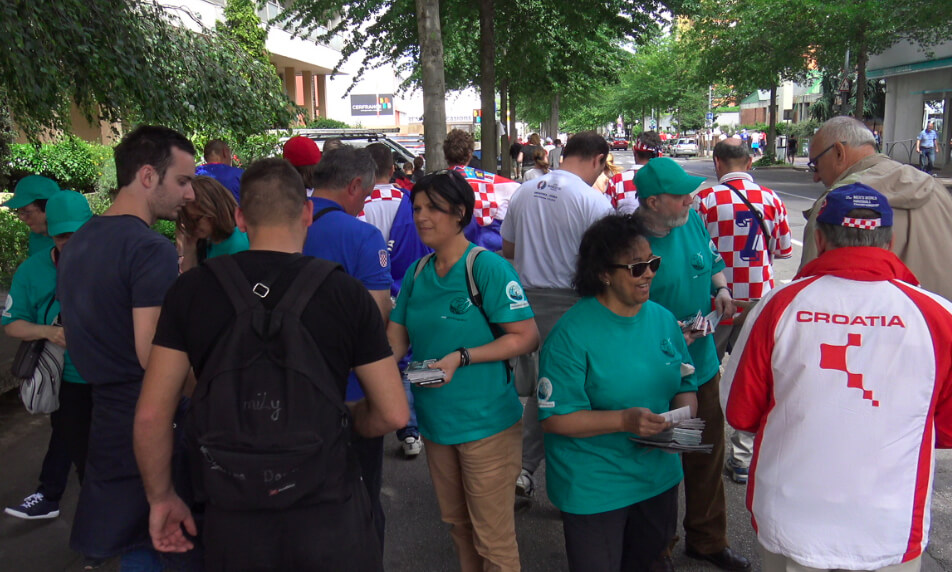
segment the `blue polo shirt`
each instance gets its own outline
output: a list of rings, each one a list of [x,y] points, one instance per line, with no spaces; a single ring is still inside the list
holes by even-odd
[[[339,263],[349,275],[357,279],[369,290],[389,290],[393,281],[390,272],[389,256],[386,243],[379,229],[345,212],[339,204],[331,200],[317,197],[311,197],[315,215],[327,208],[335,208],[322,216],[310,226],[303,250],[303,254],[328,260]],[[350,401],[360,399],[364,395],[352,373],[348,380],[346,400]]]
[[[196,167],[196,175],[202,175],[211,177],[215,179],[229,190],[233,194],[236,201],[240,203],[240,180],[244,170],[240,168],[220,163],[207,163]]]

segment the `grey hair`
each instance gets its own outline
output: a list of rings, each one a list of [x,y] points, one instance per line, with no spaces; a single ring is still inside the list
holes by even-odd
[[[356,178],[360,177],[365,190],[374,187],[377,166],[371,153],[365,148],[359,149],[349,145],[343,145],[324,153],[313,174],[314,189],[329,190],[340,190],[345,188]]]
[[[865,145],[875,146],[875,139],[872,133],[865,124],[851,117],[845,116],[837,116],[824,123],[819,132],[825,139],[828,143],[841,142],[850,147],[859,147]]]
[[[892,226],[880,227],[868,230],[831,224],[817,221],[817,228],[826,238],[829,248],[854,247],[876,247],[889,250],[893,232]],[[879,214],[869,209],[854,209],[848,213],[848,217],[863,219],[880,218]]]

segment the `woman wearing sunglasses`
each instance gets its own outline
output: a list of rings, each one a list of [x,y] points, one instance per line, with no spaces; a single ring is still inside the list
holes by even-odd
[[[443,520],[452,526],[451,531],[463,572],[483,570],[515,571],[520,567],[514,520],[515,482],[521,469],[522,406],[504,365],[505,360],[534,350],[539,344],[538,329],[514,268],[503,258],[491,252],[480,252],[473,262],[473,277],[483,302],[480,308],[475,306],[467,286],[466,257],[475,246],[462,234],[473,215],[475,195],[467,180],[455,170],[442,171],[423,177],[410,192],[415,224],[421,240],[435,252],[409,266],[387,330],[394,356],[404,356],[411,343],[415,360],[438,360],[431,366],[444,370],[444,383],[412,388],[419,429],[424,439],[429,469]]]
[[[643,227],[631,216],[611,215],[593,224],[582,237],[574,283],[581,298],[556,324],[542,348],[538,394],[540,418],[545,435],[547,489],[551,501],[561,510],[570,571],[647,570],[674,538],[677,521],[678,485],[683,478],[679,456],[636,444],[629,437],[654,435],[670,428],[660,413],[685,406],[696,412],[696,389],[692,369],[681,365],[692,363],[681,329],[672,313],[648,299],[652,280],[662,261],[652,253]]]

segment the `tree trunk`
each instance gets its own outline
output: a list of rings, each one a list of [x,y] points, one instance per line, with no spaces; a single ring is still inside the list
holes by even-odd
[[[556,92],[553,98],[550,114],[550,121],[549,126],[550,136],[553,140],[558,137],[559,129],[560,99],[560,94]]]
[[[762,150],[765,156],[769,154],[772,156],[776,153],[774,144],[776,136],[777,108],[776,100],[777,98],[777,83],[772,83],[770,90],[768,125],[768,129],[766,145],[766,149]]]
[[[431,172],[444,168],[446,164],[442,146],[446,136],[444,60],[439,7],[439,0],[415,0],[420,46],[420,62],[422,73],[424,112],[423,118],[426,170]]]
[[[517,140],[516,123],[516,101],[513,95],[512,86],[508,84],[509,95],[508,99],[509,115],[509,127],[508,131],[509,135],[510,145]],[[516,173],[517,167],[513,166],[513,173]],[[503,151],[508,153],[508,147]]]
[[[495,75],[495,50],[494,21],[495,11],[494,0],[479,0],[480,26],[480,90],[482,114],[481,144],[482,154],[482,170],[492,173],[497,172],[495,93],[496,80]]]
[[[502,162],[501,165],[502,169],[501,174],[508,178],[512,178],[512,159],[508,151],[511,141],[511,130],[508,135],[504,134],[500,136],[500,153]],[[508,78],[504,77],[500,83],[500,120],[504,126],[506,125],[509,108],[508,95]]]
[[[865,46],[860,46],[857,55],[857,78],[855,87],[856,91],[855,106],[853,114],[854,118],[860,121],[864,121],[865,94],[867,79],[866,69],[868,60],[868,53]]]

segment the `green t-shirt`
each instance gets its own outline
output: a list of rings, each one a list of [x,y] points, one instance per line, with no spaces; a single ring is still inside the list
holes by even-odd
[[[28,254],[31,256],[41,253],[49,253],[50,249],[54,248],[55,244],[52,238],[46,235],[30,232],[28,240]]]
[[[51,248],[30,257],[22,263],[16,271],[8,294],[0,322],[4,326],[18,320],[23,320],[34,324],[51,325],[60,312],[60,303],[54,297],[56,285],[56,268],[50,254]],[[87,383],[80,376],[71,359],[69,351],[65,352],[63,379],[68,382]]]
[[[681,377],[681,364],[691,362],[684,339],[673,315],[658,304],[647,301],[634,317],[622,317],[608,310],[596,298],[583,298],[564,314],[547,338],[542,349],[538,395],[540,420],[583,410],[619,410],[631,407],[645,407],[656,413],[668,411],[675,394],[696,391],[693,374]],[[630,440],[632,434],[618,432],[585,438],[577,438],[545,433],[546,480],[549,499],[562,511],[575,514],[594,514],[618,509],[654,497],[679,483],[682,478],[680,458],[676,455],[639,445]]]
[[[239,252],[243,252],[249,250],[249,241],[246,233],[241,231],[236,227],[232,234],[225,240],[217,244],[209,242],[206,259],[218,256],[235,254]]]
[[[704,316],[711,311],[712,276],[725,269],[726,265],[717,250],[700,216],[692,209],[686,224],[675,228],[665,237],[649,237],[652,253],[662,257],[663,261],[650,286],[650,299],[660,304],[672,312],[678,320],[693,319],[699,310]],[[700,384],[706,383],[717,374],[720,363],[716,352],[713,334],[694,340],[689,349],[695,366],[697,379]]]
[[[439,359],[460,347],[474,348],[492,342],[494,338],[487,322],[480,310],[472,304],[467,291],[465,254],[444,277],[439,277],[434,270],[435,257],[431,258],[420,274],[414,279],[416,263],[410,265],[403,280],[403,285],[390,319],[407,328],[415,360]],[[475,364],[457,369],[451,382],[439,388],[412,387],[420,433],[437,443],[449,445],[470,442],[494,435],[518,422],[522,415],[522,407],[513,383],[508,382],[504,363],[499,361]],[[474,278],[483,300],[483,310],[493,323],[501,324],[525,320],[534,317],[516,272],[505,259],[491,252],[483,252],[475,259]]]

